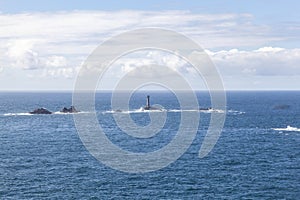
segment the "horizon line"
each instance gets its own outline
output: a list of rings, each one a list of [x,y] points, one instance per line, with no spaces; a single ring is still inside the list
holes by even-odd
[[[300,92],[300,89],[226,89],[223,91],[228,92],[294,92]],[[65,92],[69,93],[73,93],[75,91],[73,90],[59,90],[51,89],[41,90],[37,89],[27,90],[1,90],[0,88],[0,93],[3,93],[8,92],[6,93],[21,92],[28,93],[39,92],[43,93],[50,92],[65,93]],[[116,90],[104,89],[106,90],[86,90],[76,91],[79,92],[94,92],[98,93],[105,92],[112,92]],[[148,90],[138,90],[135,92],[148,92],[146,91],[153,92],[171,92],[171,90],[154,89],[150,89]],[[198,90],[193,90],[191,91],[198,92],[209,92],[209,90],[201,89],[196,89]],[[133,92],[130,90],[119,90],[119,92]],[[175,90],[173,91],[181,92],[190,91],[188,90]],[[212,90],[215,91],[217,90]]]

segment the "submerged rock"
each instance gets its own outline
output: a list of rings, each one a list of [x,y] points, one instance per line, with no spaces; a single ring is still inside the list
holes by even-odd
[[[77,109],[73,106],[72,106],[69,108],[64,107],[60,112],[65,113],[77,113],[80,111],[76,110]]]
[[[48,110],[44,108],[37,108],[39,109],[35,109],[34,111],[28,113],[33,114],[51,114],[53,113]]]
[[[273,110],[285,110],[290,108],[290,105],[283,104],[281,105],[277,105],[273,107]]]

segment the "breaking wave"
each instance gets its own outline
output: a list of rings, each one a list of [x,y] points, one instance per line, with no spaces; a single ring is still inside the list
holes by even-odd
[[[89,112],[81,111],[74,113],[66,113],[58,111],[57,112],[53,112],[52,114],[59,115],[67,115],[78,114],[82,114],[91,113]]]
[[[107,114],[111,114],[120,113],[125,114],[138,113],[142,113],[157,112],[167,112],[167,110],[163,109],[147,110],[145,110],[145,109],[141,107],[140,109],[130,110],[117,110],[105,111],[101,113]]]
[[[35,114],[25,113],[6,113],[2,115],[5,116],[26,116],[33,115]]]
[[[139,113],[159,112],[192,112],[209,113],[223,113],[226,111],[222,110],[209,108],[210,109],[191,109],[187,110],[177,109],[168,109],[170,110],[162,109],[150,110],[146,110],[142,108],[138,109],[132,110],[113,110],[101,112],[104,114],[115,114],[120,113],[124,114]],[[230,113],[241,114],[245,113],[244,112],[236,111],[230,111]]]
[[[175,109],[171,109],[167,111],[170,112],[194,112],[209,113],[224,113],[224,110],[214,109],[195,109],[187,110]]]
[[[246,113],[242,111],[232,110],[227,110],[227,114],[228,113],[235,115],[239,115],[244,114]]]
[[[5,113],[1,115],[6,116],[26,116],[41,115],[49,115],[51,114],[38,114],[24,113],[20,112],[22,113]],[[57,112],[53,112],[51,115],[65,115],[80,114],[88,113],[90,112],[79,111],[81,112],[73,113],[65,113],[58,111]]]
[[[280,131],[289,131],[296,132],[300,132],[300,128],[294,127],[288,125],[286,128],[272,128],[273,130]]]

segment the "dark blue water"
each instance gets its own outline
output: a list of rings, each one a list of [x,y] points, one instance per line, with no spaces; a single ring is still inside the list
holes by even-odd
[[[200,113],[201,119],[197,136],[191,146],[182,157],[167,167],[160,170],[144,174],[130,174],[114,170],[102,164],[89,154],[83,145],[77,134],[72,115],[55,114],[51,115],[26,115],[25,113],[39,107],[45,107],[52,111],[59,111],[62,107],[72,105],[72,93],[0,93],[0,199],[39,199],[43,198],[66,199],[214,199],[299,199],[300,191],[300,92],[227,92],[227,111],[226,122],[222,134],[214,148],[207,157],[199,160],[198,153],[199,149],[207,130],[210,113]],[[164,146],[173,138],[177,131],[180,118],[180,112],[168,112],[168,117],[164,129],[154,137],[150,139],[133,139],[122,132],[115,124],[111,114],[105,112],[111,110],[109,93],[96,94],[96,108],[99,121],[111,141],[123,148],[130,151],[147,152],[156,150]],[[173,94],[167,93],[151,92],[152,103],[159,103],[167,109],[180,109],[180,105]],[[140,93],[133,95],[130,104],[130,109],[137,109],[145,104],[145,94]],[[149,121],[149,114],[145,113],[132,113],[131,117],[140,125],[147,125]],[[210,106],[209,96],[205,93],[197,93],[201,107]],[[285,130],[288,125],[294,128]],[[284,130],[273,130],[280,127]]]

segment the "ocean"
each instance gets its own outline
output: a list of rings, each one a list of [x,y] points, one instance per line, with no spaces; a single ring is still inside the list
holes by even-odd
[[[211,152],[205,158],[199,158],[198,153],[209,124],[211,111],[201,111],[199,125],[196,137],[190,146],[180,158],[166,167],[156,171],[144,173],[127,173],[113,169],[94,158],[87,150],[80,139],[75,126],[73,116],[82,114],[62,114],[58,112],[64,107],[70,107],[72,103],[72,93],[38,92],[0,92],[0,199],[299,199],[300,193],[300,91],[228,91],[227,96],[226,120],[221,136]],[[166,145],[175,137],[182,112],[178,101],[173,93],[151,91],[134,93],[130,101],[129,110],[122,113],[115,113],[111,107],[111,93],[96,93],[95,98],[95,106],[97,118],[107,137],[115,144],[128,151],[145,153],[155,151]],[[152,103],[163,105],[167,117],[164,128],[156,135],[151,138],[139,139],[129,136],[120,130],[114,121],[113,115],[118,114],[129,115],[140,127],[149,124],[149,113],[138,110],[145,104],[145,96],[150,94]],[[210,107],[210,100],[208,92],[197,92],[200,107]],[[39,107],[44,107],[55,113],[50,115],[31,115],[27,113]]]

